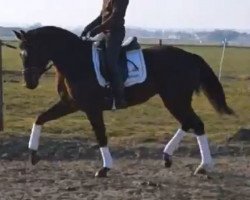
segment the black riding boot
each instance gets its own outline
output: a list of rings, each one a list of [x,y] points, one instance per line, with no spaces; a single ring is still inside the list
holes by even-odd
[[[125,108],[127,107],[127,103],[125,97],[125,93],[124,88],[125,90],[124,84],[122,78],[122,76],[120,75],[116,75],[115,77],[114,75],[112,86],[115,99],[115,102],[116,108],[120,109]]]
[[[122,74],[119,64],[118,66],[119,57],[120,55],[122,42],[124,38],[125,34],[125,29],[126,28],[122,27],[121,28],[112,30],[109,32],[105,34],[106,48],[106,50],[107,66],[111,75],[111,84],[116,103],[116,107],[119,108],[126,108],[127,106],[124,93],[124,86],[123,81]]]

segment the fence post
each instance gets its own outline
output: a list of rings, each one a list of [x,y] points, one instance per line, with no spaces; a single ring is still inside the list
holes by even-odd
[[[2,63],[3,63],[2,60],[2,48],[3,44],[1,40],[0,41],[0,131],[3,131],[4,129],[3,110],[4,105],[3,104],[3,87],[2,76],[3,78]]]
[[[162,39],[159,39],[159,45],[162,46]]]
[[[223,62],[224,60],[225,53],[227,42],[226,37],[223,42],[223,48],[221,58],[219,72],[218,78],[220,82],[221,79],[222,73]]]

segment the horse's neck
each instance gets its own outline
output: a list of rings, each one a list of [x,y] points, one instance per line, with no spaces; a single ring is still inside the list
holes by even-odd
[[[93,73],[94,75],[94,70],[92,67],[92,51],[91,44],[89,43],[84,43],[76,44],[78,43],[73,44],[67,41],[65,42],[61,42],[56,45],[55,44],[52,48],[52,57],[51,59],[57,68],[57,70],[61,72],[66,77],[68,77],[68,79],[73,79],[82,77],[83,78],[88,75],[90,78]]]

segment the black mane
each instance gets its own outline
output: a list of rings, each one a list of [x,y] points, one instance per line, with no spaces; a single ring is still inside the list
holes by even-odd
[[[62,38],[64,41],[70,41],[70,44],[84,45],[92,45],[93,41],[83,40],[80,37],[73,33],[68,30],[59,27],[53,26],[44,26],[36,29],[31,30],[27,32],[27,36],[30,38],[32,38],[40,40],[51,40],[55,41],[58,37],[61,41]]]

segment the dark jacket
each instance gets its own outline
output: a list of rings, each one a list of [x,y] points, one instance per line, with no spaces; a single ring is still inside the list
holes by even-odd
[[[119,29],[124,27],[125,20],[124,19],[129,1],[130,0],[103,0],[103,3],[102,10],[99,16],[86,27],[85,30],[87,32],[92,30],[95,29],[95,33],[97,34],[101,32],[108,32],[110,31]]]

